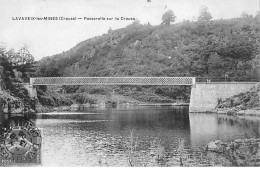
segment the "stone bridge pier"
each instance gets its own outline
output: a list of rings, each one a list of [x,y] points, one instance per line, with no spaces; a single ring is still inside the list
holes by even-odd
[[[31,106],[33,107],[31,107],[35,112],[36,110],[36,109],[38,101],[36,88],[32,85],[28,84],[24,85],[24,86],[26,90],[27,90],[30,97],[33,101],[31,104],[33,104]]]
[[[27,84],[25,85],[24,86],[26,90],[27,90],[30,97],[33,98],[37,98],[37,93],[36,89],[33,85]]]

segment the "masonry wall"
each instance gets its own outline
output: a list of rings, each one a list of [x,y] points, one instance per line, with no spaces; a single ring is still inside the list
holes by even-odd
[[[36,88],[35,88],[31,85],[24,85],[25,89],[27,89],[28,93],[31,98],[36,98],[37,97],[37,93]]]
[[[252,82],[230,82],[226,83],[224,82],[220,83],[211,82],[207,83],[196,83],[193,87],[192,85],[191,93],[189,109],[189,112],[201,112],[214,111],[215,107],[217,106],[217,102],[218,98],[225,99],[229,97],[233,96],[242,92],[245,92],[249,90],[257,84],[258,83]]]

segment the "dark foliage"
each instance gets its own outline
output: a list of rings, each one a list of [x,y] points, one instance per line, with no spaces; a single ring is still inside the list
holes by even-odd
[[[247,81],[248,79],[259,80],[259,76],[256,63],[259,62],[259,29],[258,18],[248,15],[244,15],[240,18],[225,20],[218,20],[210,21],[211,17],[195,22],[185,21],[172,25],[161,25],[157,26],[141,25],[137,22],[122,29],[114,30],[109,29],[109,34],[107,34],[84,41],[80,43],[70,50],[50,57],[43,58],[39,63],[37,74],[39,76],[174,76],[190,76],[199,77],[203,79],[214,79],[234,81]],[[187,99],[189,90],[184,87],[154,87],[142,88],[141,91],[135,91],[137,87],[128,87],[130,91],[125,91],[124,95],[130,95],[138,97],[141,95],[149,95],[154,94],[159,97],[166,97],[175,100],[180,98]]]
[[[23,86],[18,84],[21,83],[29,82],[30,75],[31,77],[35,71],[35,65],[33,56],[29,52],[27,47],[25,46],[16,52],[13,50],[7,50],[4,46],[0,46],[0,87],[1,91],[6,92],[10,94],[9,99],[7,96],[5,102],[12,102],[13,99],[10,98],[15,98],[18,104],[17,100],[21,100],[19,101],[22,102],[26,105],[32,106],[31,102],[32,102],[28,94],[28,92]]]

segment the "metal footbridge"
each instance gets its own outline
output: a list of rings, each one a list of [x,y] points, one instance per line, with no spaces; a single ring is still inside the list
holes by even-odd
[[[195,83],[195,77],[38,77],[34,78],[30,78],[30,84],[31,86],[40,85],[194,85]]]

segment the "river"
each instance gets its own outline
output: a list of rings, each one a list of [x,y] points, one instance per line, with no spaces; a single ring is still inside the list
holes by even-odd
[[[260,137],[260,119],[251,117],[233,117],[225,115],[207,114],[198,113],[194,114],[188,113],[188,107],[160,106],[139,106],[135,107],[99,108],[93,108],[85,111],[99,114],[77,115],[42,115],[38,117],[36,122],[37,127],[41,129],[43,138],[42,151],[42,162],[43,166],[180,166],[180,157],[182,157],[182,162],[187,166],[206,166],[211,164],[202,155],[199,148],[209,142],[217,139],[228,142],[238,138],[243,138]]]
[[[205,146],[208,142],[216,140],[221,140],[225,142],[229,142],[235,139],[252,138],[256,138],[260,137],[260,118],[254,117],[239,117],[216,114],[188,113],[188,107],[184,106],[132,106],[128,107],[124,107],[108,108],[90,108],[84,111],[85,115],[70,115],[66,114],[52,115],[37,115],[33,121],[41,131],[42,135],[42,165],[45,166],[179,166],[182,164],[185,166],[212,166],[213,164],[204,156],[200,147]]]

